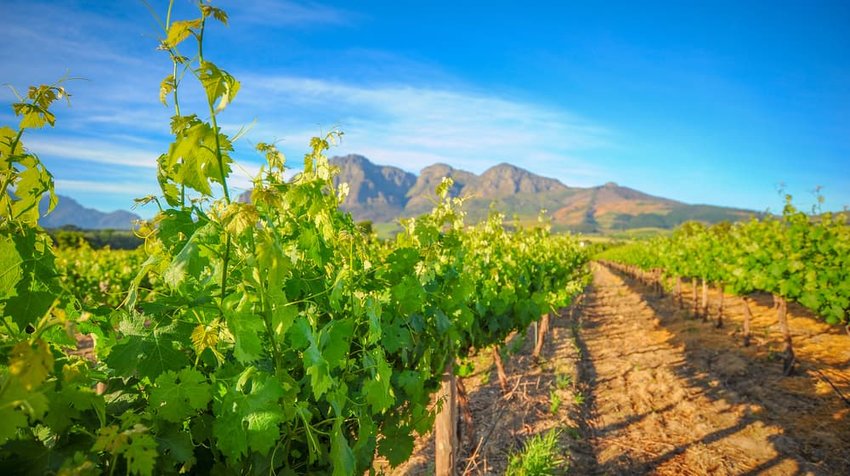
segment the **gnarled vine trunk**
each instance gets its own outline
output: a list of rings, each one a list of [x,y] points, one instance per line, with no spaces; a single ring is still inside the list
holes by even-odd
[[[674,294],[675,292],[675,299],[677,300],[679,308],[683,308],[683,300],[682,283],[682,279],[680,276],[676,276],[675,289]]]
[[[693,278],[692,280],[692,301],[693,303],[692,308],[693,316],[696,317],[698,316],[698,302],[697,279]]]
[[[493,357],[497,372],[499,383],[502,393],[507,392],[508,388],[508,381],[503,362],[501,357],[501,353],[498,346],[493,346]]]
[[[709,306],[708,299],[708,285],[707,281],[704,277],[702,280],[702,293],[701,308],[702,318],[704,322],[708,320],[708,310]]]
[[[724,291],[724,287],[721,282],[718,286],[719,297],[718,300],[718,315],[716,328],[723,328],[723,320],[724,304],[725,296]]]
[[[749,299],[747,296],[743,296],[742,300],[744,311],[743,334],[743,345],[746,347],[750,345],[751,335],[750,327],[752,316],[751,310],[749,304]]]
[[[795,355],[793,351],[792,342],[787,316],[787,301],[782,297],[777,296],[777,316],[784,343],[783,350],[784,355],[783,364],[783,374],[787,376],[791,375],[794,370],[794,366],[796,359]]]
[[[537,337],[537,341],[536,341],[532,356],[536,363],[539,359],[539,357],[543,347],[545,341],[545,337],[547,333],[549,328],[550,314],[546,312],[541,318],[539,322]]]

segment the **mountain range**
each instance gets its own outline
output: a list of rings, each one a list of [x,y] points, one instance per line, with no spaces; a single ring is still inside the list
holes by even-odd
[[[43,227],[49,229],[59,228],[70,225],[84,230],[100,230],[104,229],[123,230],[131,229],[135,220],[140,220],[139,216],[128,211],[120,210],[106,213],[83,206],[70,197],[57,195],[58,201],[56,206],[50,214],[45,215],[48,207],[48,202],[46,198],[40,203],[39,209],[41,217],[39,224]]]
[[[542,209],[546,209],[551,217],[555,228],[589,233],[644,228],[670,229],[685,221],[694,220],[710,223],[744,220],[758,213],[748,210],[706,205],[693,205],[651,195],[610,182],[600,186],[586,188],[568,186],[556,179],[541,176],[507,163],[497,164],[479,175],[439,163],[423,168],[418,176],[396,167],[377,165],[359,154],[331,158],[331,163],[339,167],[340,172],[335,181],[349,183],[350,192],[342,206],[358,221],[368,220],[376,224],[393,223],[397,218],[414,216],[430,211],[436,198],[434,190],[444,177],[451,177],[455,182],[450,195],[465,197],[467,215],[472,222],[484,219],[492,206],[511,218],[518,218],[521,222],[535,220]]]
[[[541,209],[546,209],[555,229],[591,233],[607,233],[625,230],[650,228],[671,229],[683,222],[693,220],[709,223],[744,220],[759,213],[747,210],[707,205],[693,205],[651,195],[610,182],[596,187],[570,187],[556,179],[541,176],[507,163],[498,164],[478,175],[440,163],[424,167],[417,176],[398,167],[375,164],[361,154],[331,158],[331,163],[339,168],[335,183],[348,183],[350,192],[340,207],[352,214],[356,221],[371,221],[379,230],[392,231],[398,218],[415,216],[428,212],[437,200],[435,190],[444,177],[452,177],[454,184],[449,194],[466,198],[465,208],[469,222],[477,222],[486,217],[492,206],[510,218],[525,222],[536,221]],[[47,205],[46,201],[42,203],[42,227],[53,228],[72,225],[82,229],[130,229],[139,216],[131,212],[120,210],[107,213],[84,207],[70,197],[60,195],[58,205],[51,214],[44,216]],[[248,201],[250,191],[239,198]]]

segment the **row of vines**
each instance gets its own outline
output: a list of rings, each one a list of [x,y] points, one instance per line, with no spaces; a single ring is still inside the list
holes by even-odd
[[[37,224],[40,200],[55,204],[52,175],[23,144],[25,131],[54,124],[53,103],[68,96],[62,84],[31,88],[12,108],[21,121],[16,128],[0,127],[0,317],[0,458],[3,473],[101,474],[166,474],[191,472],[225,474],[363,474],[378,456],[397,466],[413,451],[414,435],[431,431],[437,410],[432,400],[446,369],[471,351],[502,343],[511,332],[521,331],[553,309],[569,305],[587,282],[587,255],[572,237],[550,235],[545,226],[506,232],[499,214],[476,226],[465,225],[462,199],[450,196],[451,180],[443,181],[432,213],[404,221],[404,229],[393,241],[380,241],[364,233],[339,207],[348,189],[334,184],[335,171],[324,154],[340,134],[313,139],[300,174],[285,180],[285,157],[270,144],[256,145],[266,162],[255,179],[249,203],[234,200],[228,186],[234,138],[222,132],[217,119],[238,94],[240,82],[207,58],[202,44],[210,22],[227,22],[226,12],[202,1],[198,18],[173,22],[169,6],[160,47],[172,60],[171,72],[161,84],[161,101],[173,108],[171,146],[157,160],[157,177],[163,194],[143,199],[158,206],[156,215],[139,227],[145,245],[138,251],[102,253],[87,249],[54,251],[49,237]],[[201,111],[187,111],[179,95],[193,84],[199,85],[206,101]]]
[[[697,223],[687,223],[675,231],[672,236],[638,242],[606,250],[600,258],[647,281],[660,285],[667,281],[682,304],[683,280],[691,280],[694,311],[708,318],[707,286],[716,286],[721,290],[717,326],[723,326],[723,292],[742,296],[745,318],[743,331],[744,345],[750,342],[750,294],[757,292],[773,294],[779,324],[784,340],[784,370],[787,375],[793,371],[795,360],[787,318],[787,302],[797,302],[829,323],[847,326],[850,321],[850,231],[845,214],[825,213],[811,216],[796,209],[788,196],[781,216],[770,216],[741,223],[707,226]],[[698,283],[702,285],[702,303],[698,309]]]

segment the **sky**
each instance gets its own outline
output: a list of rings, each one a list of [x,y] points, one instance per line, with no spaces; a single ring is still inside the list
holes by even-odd
[[[243,87],[218,120],[226,134],[251,127],[237,143],[232,188],[244,191],[264,159],[252,150],[256,142],[276,142],[292,164],[299,164],[311,137],[338,127],[345,135],[331,155],[359,153],[380,164],[395,165],[413,173],[438,161],[477,173],[505,161],[574,186],[595,186],[611,181],[655,195],[683,201],[764,210],[781,210],[783,189],[804,209],[814,204],[814,190],[821,186],[827,211],[850,207],[850,1],[718,1],[624,2],[390,1],[322,2],[287,0],[216,1],[230,15],[229,26],[212,25],[206,34],[205,57],[240,80]],[[153,13],[164,18],[168,1],[0,0],[0,81],[23,92],[29,84],[52,83],[65,74],[76,79],[66,82],[72,105],[56,105],[56,128],[28,132],[24,143],[44,161],[55,177],[58,192],[99,210],[130,209],[133,198],[158,193],[155,159],[168,149],[170,108],[159,103],[159,83],[171,70],[167,53],[156,50],[163,33]],[[0,90],[0,125],[14,125],[11,89]],[[197,9],[190,0],[175,0],[174,19],[194,19]],[[183,110],[203,111],[193,84],[187,87]]]

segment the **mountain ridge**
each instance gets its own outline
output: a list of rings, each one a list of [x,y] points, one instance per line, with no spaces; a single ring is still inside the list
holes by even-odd
[[[505,162],[492,166],[479,175],[444,163],[436,163],[423,168],[418,175],[393,166],[376,164],[360,154],[332,157],[329,162],[340,170],[334,179],[335,184],[347,183],[350,191],[340,208],[351,213],[355,221],[370,221],[384,229],[391,228],[398,219],[420,215],[431,210],[437,200],[435,190],[445,176],[454,180],[450,196],[465,198],[465,210],[470,223],[485,219],[493,206],[510,219],[517,219],[521,222],[535,222],[542,209],[546,209],[555,229],[589,233],[604,233],[643,228],[670,229],[685,221],[694,220],[710,223],[744,220],[762,214],[750,210],[701,204],[690,204],[650,194],[612,182],[592,187],[574,187]],[[44,216],[47,206],[46,200],[40,206],[42,227],[53,228],[70,225],[85,229],[130,229],[139,216],[123,209],[107,213],[84,207],[70,197],[59,195],[59,203],[51,214]],[[249,191],[240,195],[239,200],[247,202],[251,199]]]
[[[760,213],[750,210],[709,205],[693,205],[649,194],[611,182],[593,187],[571,187],[556,179],[535,174],[527,170],[505,162],[493,166],[478,175],[441,162],[422,168],[418,176],[397,167],[376,165],[363,156],[331,157],[330,162],[341,169],[335,183],[348,183],[351,190],[358,190],[360,197],[351,194],[341,206],[359,221],[371,221],[377,224],[389,224],[400,218],[414,216],[428,212],[436,199],[434,191],[444,177],[450,177],[455,181],[449,195],[466,197],[465,205],[468,217],[474,222],[485,218],[492,205],[509,217],[514,217],[522,221],[536,220],[541,209],[548,210],[555,228],[583,232],[606,232],[639,228],[672,228],[681,223],[692,219],[709,223],[743,220]],[[381,190],[378,169],[383,175],[388,171],[405,177],[404,183],[397,181],[395,189]],[[400,189],[412,180],[413,184],[402,194]],[[364,198],[362,192],[365,188],[368,192]]]
[[[81,229],[94,230],[112,229],[117,230],[129,230],[133,228],[133,222],[140,219],[140,215],[124,210],[117,210],[110,212],[102,212],[98,210],[85,207],[72,198],[64,195],[57,195],[57,205],[51,213],[47,214],[48,201],[46,196],[39,205],[40,218],[39,223],[42,227],[50,229],[71,225]]]

